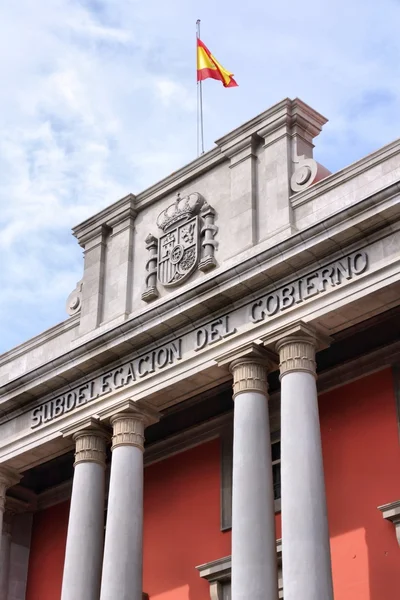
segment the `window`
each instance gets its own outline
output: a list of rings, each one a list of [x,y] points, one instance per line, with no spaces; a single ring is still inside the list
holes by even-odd
[[[232,479],[233,457],[233,428],[231,423],[230,426],[225,428],[221,433],[221,530],[227,530],[231,528],[232,516]],[[281,455],[280,432],[275,432],[271,437],[271,452],[274,490],[275,508],[276,513],[280,511],[281,485],[281,472],[280,467]]]
[[[196,567],[201,578],[209,582],[210,586],[210,600],[231,600],[231,556],[225,557]],[[283,600],[282,575],[282,551],[281,540],[277,540],[276,544],[278,575],[278,598]]]
[[[281,496],[281,470],[280,466],[281,458],[281,446],[280,439],[271,442],[272,467],[273,475],[274,497],[275,501],[280,500]]]

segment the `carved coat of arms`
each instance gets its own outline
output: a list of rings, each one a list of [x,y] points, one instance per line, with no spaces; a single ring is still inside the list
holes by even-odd
[[[158,258],[158,279],[163,286],[172,286],[181,282],[187,278],[197,266],[199,253],[199,226],[198,217],[196,216],[184,223],[171,228],[159,239]]]
[[[146,280],[146,289],[142,295],[143,300],[148,301],[158,297],[156,280],[165,287],[172,287],[183,282],[198,268],[204,272],[216,266],[214,255],[216,243],[214,239],[217,228],[214,224],[215,212],[199,193],[193,193],[183,198],[178,195],[174,204],[161,212],[157,220],[157,225],[164,232],[158,240],[150,234],[146,240],[146,246],[150,253],[146,266],[148,273]]]

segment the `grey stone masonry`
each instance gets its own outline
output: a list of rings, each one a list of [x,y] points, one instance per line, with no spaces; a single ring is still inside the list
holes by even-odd
[[[20,378],[34,377],[37,370],[45,371],[52,363],[55,369],[64,362],[63,355],[75,356],[86,344],[104,346],[119,332],[126,332],[153,320],[155,314],[164,321],[175,308],[174,321],[163,332],[185,322],[182,308],[199,298],[225,291],[236,299],[245,293],[244,283],[235,276],[247,272],[250,261],[259,272],[248,285],[251,290],[310,263],[311,259],[341,251],[343,246],[375,227],[391,223],[397,210],[400,142],[394,142],[335,174],[330,174],[313,159],[313,142],[327,120],[301,101],[285,99],[218,140],[215,148],[136,196],[129,194],[74,228],[74,233],[84,250],[83,276],[68,299],[69,319],[0,357],[0,386],[17,385]],[[191,269],[189,276],[177,287],[169,288],[161,284],[157,258],[160,232],[157,226],[157,217],[175,202],[178,194],[183,198],[199,193],[207,205],[212,207],[212,217],[203,213],[197,215],[199,236],[188,249],[176,248],[170,267],[174,269]],[[267,256],[280,258],[280,266],[272,265],[272,272],[261,273],[268,261]],[[151,233],[155,241],[151,263],[147,242]],[[0,416],[8,397],[3,394],[0,403]],[[204,305],[196,308],[197,316],[206,314]],[[48,388],[43,380],[43,388],[36,386],[39,394]],[[198,260],[198,268],[190,268],[194,260]],[[220,306],[214,298],[211,306]],[[186,322],[193,322],[193,316],[188,316]],[[155,338],[151,335],[141,343]]]

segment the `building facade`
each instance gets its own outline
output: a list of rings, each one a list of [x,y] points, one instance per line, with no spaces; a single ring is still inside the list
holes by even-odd
[[[300,100],[286,99],[217,141],[215,148],[140,194],[126,196],[72,230],[84,252],[83,276],[67,300],[68,319],[0,357],[0,600],[278,600],[391,600],[399,597],[400,489],[399,407],[400,403],[400,139],[333,175],[313,159],[313,141],[327,120]]]

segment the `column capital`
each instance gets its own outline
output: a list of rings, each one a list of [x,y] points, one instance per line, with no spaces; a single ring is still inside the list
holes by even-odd
[[[144,438],[145,420],[143,416],[139,414],[130,412],[122,412],[111,417],[110,421],[113,425],[112,450],[119,446],[135,446],[144,452]]]
[[[267,371],[267,362],[259,358],[243,357],[233,361],[230,366],[230,370],[233,375],[233,400],[241,393],[248,392],[259,392],[266,396],[268,392]]]
[[[100,412],[100,418],[104,419],[108,419],[113,427],[112,444],[112,450],[119,446],[135,446],[143,451],[144,447],[144,432],[145,428],[159,420],[159,414],[142,402],[134,401],[129,399],[121,402],[117,405]]]
[[[265,346],[276,351],[279,355],[280,378],[288,372],[309,372],[316,378],[316,366],[315,357],[316,351],[326,348],[330,345],[331,340],[328,336],[323,334],[312,325],[302,321],[298,321],[283,327],[261,338]]]
[[[61,430],[65,437],[71,437],[75,443],[75,458],[74,467],[81,463],[88,462],[93,462],[105,467],[106,453],[106,447],[110,440],[111,435],[107,428],[91,416]]]
[[[11,536],[12,532],[12,527],[14,514],[7,511],[5,511],[4,515],[2,531],[3,536],[5,534]]]
[[[3,526],[3,532],[11,536],[12,529],[13,519],[16,514],[20,514],[29,511],[29,504],[25,502],[13,497],[7,496],[6,498],[4,515]]]
[[[305,335],[299,335],[286,337],[277,342],[276,346],[280,359],[279,365],[280,371],[280,380],[286,374],[290,372],[306,372],[316,377],[316,363],[315,359],[316,349],[316,339]]]
[[[6,494],[6,490],[11,487],[19,483],[22,477],[19,473],[12,469],[8,467],[0,467],[0,511],[4,512],[5,508]]]
[[[268,388],[267,373],[272,370],[277,361],[275,355],[265,348],[255,343],[250,343],[241,347],[222,355],[217,361],[219,366],[228,364],[233,377],[233,399],[239,394],[245,392],[259,392],[267,396]]]
[[[84,429],[72,435],[75,442],[75,459],[74,466],[87,462],[92,462],[100,464],[101,466],[105,468],[106,455],[106,447],[110,437],[107,431],[99,427],[97,428]]]

